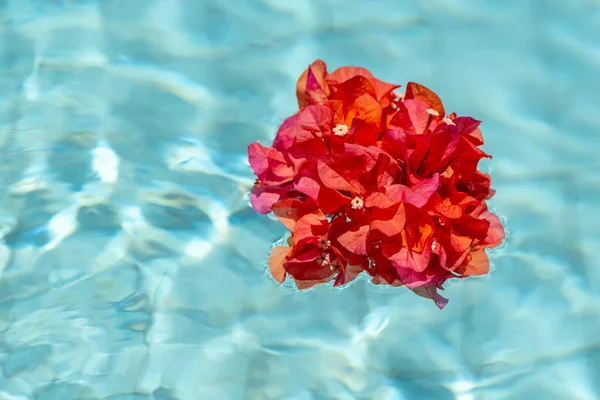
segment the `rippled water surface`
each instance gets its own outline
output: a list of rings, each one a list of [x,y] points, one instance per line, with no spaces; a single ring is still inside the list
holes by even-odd
[[[596,252],[600,245],[600,203],[598,95],[600,88],[600,3],[596,0],[559,1],[481,0],[425,1],[289,0],[0,0],[0,400],[141,399],[276,399],[591,400],[600,398],[600,268]],[[446,285],[450,304],[443,310],[403,289],[383,290],[363,281],[338,291],[325,286],[300,294],[277,286],[263,271],[270,246],[285,233],[282,225],[249,209],[247,197],[253,178],[245,159],[246,144],[256,140],[270,141],[282,120],[296,109],[294,85],[298,74],[317,57],[332,66],[363,65],[388,82],[418,81],[438,91],[449,109],[481,119],[496,195],[490,205],[508,221],[509,243],[491,256],[496,267],[490,276]]]

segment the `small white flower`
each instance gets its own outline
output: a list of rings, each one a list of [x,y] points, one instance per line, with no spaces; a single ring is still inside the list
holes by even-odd
[[[333,260],[335,261],[331,262],[330,269],[332,271],[336,270],[339,266],[339,264],[337,260]]]
[[[431,248],[433,252],[437,251],[438,247],[438,244],[436,240],[434,239],[431,244]]]
[[[362,209],[364,205],[364,203],[362,199],[360,197],[356,196],[351,202],[352,208],[355,209]]]
[[[330,257],[330,255],[325,253],[321,253],[323,254],[317,259],[317,262],[322,266],[326,266],[331,264]]]
[[[453,120],[447,117],[445,117],[444,119],[443,117],[443,122],[444,122],[448,125],[454,125],[456,124],[452,121]]]
[[[338,136],[342,137],[346,135],[349,131],[349,129],[347,125],[343,124],[337,124],[335,128],[333,128],[333,133]]]
[[[431,108],[429,108],[425,111],[429,114],[435,117],[438,117],[439,115],[439,113],[435,110]]]
[[[401,92],[393,92],[394,96],[395,96],[396,100],[403,100],[405,96],[405,94]]]
[[[331,242],[324,237],[323,237],[318,240],[319,246],[321,250],[326,250],[331,246]]]

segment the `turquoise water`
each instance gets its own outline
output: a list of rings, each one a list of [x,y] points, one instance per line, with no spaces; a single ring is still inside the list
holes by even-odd
[[[120,399],[247,399],[502,400],[506,399],[587,400],[600,399],[600,270],[596,251],[600,246],[600,202],[598,94],[600,90],[600,4],[598,0],[558,1],[433,0],[429,1],[287,0],[242,1],[192,0],[0,0],[0,400]],[[270,141],[282,120],[296,110],[295,79],[317,57],[333,67],[360,64],[384,80],[401,83],[417,81],[438,91],[448,109],[483,120],[484,149],[495,157],[487,163],[497,194],[489,205],[507,221],[508,243],[490,255],[495,267],[489,276],[445,285],[450,304],[443,310],[402,288],[383,290],[363,281],[338,291],[325,286],[302,294],[278,286],[263,270],[270,247],[286,233],[280,223],[251,211],[246,197],[254,179],[246,161],[246,145],[254,140]]]

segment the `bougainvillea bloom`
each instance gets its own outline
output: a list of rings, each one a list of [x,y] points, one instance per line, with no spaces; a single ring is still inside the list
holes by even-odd
[[[442,309],[447,302],[438,292],[447,279],[487,274],[489,267],[486,249],[499,245],[505,237],[503,226],[497,216],[488,210],[486,201],[493,196],[490,176],[478,170],[479,160],[491,157],[480,149],[483,141],[478,120],[446,113],[441,100],[432,90],[410,81],[403,96],[393,92],[401,86],[380,81],[364,68],[342,67],[329,74],[324,61],[316,60],[300,77],[297,83],[298,112],[283,122],[271,146],[266,147],[257,142],[248,146],[249,162],[257,178],[250,197],[252,207],[260,214],[272,213],[291,231],[287,246],[275,246],[269,258],[269,269],[277,281],[293,280],[300,290],[331,281],[336,286],[347,284],[363,273],[370,275],[375,284],[407,287],[418,295],[431,299]]]

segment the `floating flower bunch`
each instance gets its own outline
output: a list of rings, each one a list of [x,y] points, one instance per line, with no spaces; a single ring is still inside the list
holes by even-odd
[[[269,268],[274,278],[281,283],[289,276],[301,290],[333,280],[335,287],[349,283],[362,273],[368,273],[375,284],[407,287],[418,295],[432,299],[442,309],[448,301],[437,292],[447,279],[486,274],[490,266],[485,249],[497,246],[506,237],[500,220],[487,209],[486,201],[495,193],[490,187],[490,176],[477,170],[480,159],[492,158],[479,148],[483,143],[478,121],[470,117],[459,117],[453,113],[447,115],[440,99],[432,90],[410,81],[403,95],[395,92],[400,86],[380,81],[364,68],[342,67],[329,74],[324,61],[316,60],[300,77],[297,83],[298,113],[286,119],[278,130],[272,146],[266,147],[257,142],[248,146],[249,162],[257,177],[250,199],[254,210],[262,214],[273,213],[291,232],[288,245],[275,247],[269,258]]]

